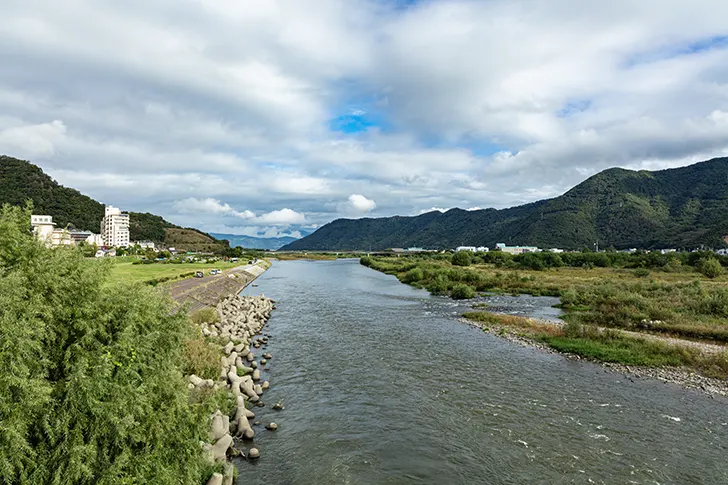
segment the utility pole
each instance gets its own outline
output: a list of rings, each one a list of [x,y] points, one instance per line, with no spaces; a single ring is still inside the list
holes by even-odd
[[[598,240],[597,240],[594,245],[595,245],[596,250],[595,252],[599,253],[599,244]]]

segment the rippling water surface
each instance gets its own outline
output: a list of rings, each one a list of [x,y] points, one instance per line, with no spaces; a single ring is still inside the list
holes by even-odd
[[[266,375],[272,386],[263,397],[267,407],[254,409],[259,419],[280,424],[276,433],[257,427],[255,442],[263,455],[257,463],[237,462],[243,484],[589,484],[728,484],[728,399],[715,399],[656,381],[627,378],[592,364],[576,362],[506,342],[456,320],[469,305],[429,295],[349,260],[276,262],[245,294],[263,293],[279,302],[266,330],[272,337],[267,350],[274,355]],[[549,304],[526,312],[538,315],[555,315]],[[276,413],[271,405],[281,399],[286,409]]]

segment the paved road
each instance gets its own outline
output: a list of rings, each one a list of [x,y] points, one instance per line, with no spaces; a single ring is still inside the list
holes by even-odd
[[[193,290],[195,291],[200,289],[200,287],[205,286],[212,282],[221,278],[225,278],[232,273],[247,271],[258,264],[250,264],[248,265],[239,266],[231,269],[223,270],[223,274],[213,275],[206,274],[201,278],[197,278],[193,277],[170,283],[168,287],[170,290],[172,298],[178,300]]]

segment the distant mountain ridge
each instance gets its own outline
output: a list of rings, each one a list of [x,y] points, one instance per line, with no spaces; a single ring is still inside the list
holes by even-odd
[[[614,168],[600,172],[558,197],[501,210],[489,209],[470,211],[452,209],[444,213],[432,212],[417,216],[355,219],[339,219],[323,226],[311,235],[284,246],[282,250],[380,250],[388,248],[416,246],[435,249],[453,248],[462,245],[493,246],[500,242],[515,245],[534,245],[544,248],[578,249],[593,246],[597,240],[601,248],[693,248],[701,246],[722,247],[728,234],[728,158],[717,158],[680,168],[656,171],[636,171]]]
[[[266,238],[249,236],[215,233],[211,233],[211,235],[218,239],[229,241],[231,247],[239,247],[251,249],[257,249],[276,250],[286,245],[298,240],[298,238],[290,237],[280,237]]]
[[[0,156],[0,204],[25,205],[26,201],[33,200],[34,213],[51,215],[55,223],[60,227],[67,227],[99,233],[101,220],[104,216],[104,205],[74,189],[60,185],[38,167],[30,162],[7,156]],[[130,212],[130,241],[148,240],[185,250],[211,251],[226,247],[225,244],[202,232],[191,228],[182,228],[167,221],[160,216],[149,213]]]

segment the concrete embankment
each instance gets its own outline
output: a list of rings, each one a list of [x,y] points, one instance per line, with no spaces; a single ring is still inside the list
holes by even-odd
[[[190,312],[205,307],[214,307],[223,299],[229,295],[236,295],[270,267],[270,262],[262,260],[257,263],[224,271],[223,274],[213,276],[207,275],[202,278],[191,278],[173,283],[168,286],[171,297],[179,306],[188,305]]]
[[[217,379],[203,379],[195,375],[186,376],[190,390],[227,390],[235,399],[235,410],[229,415],[217,409],[210,417],[210,439],[203,446],[210,462],[224,462],[224,473],[215,473],[207,483],[214,485],[232,485],[234,481],[234,468],[228,457],[241,456],[249,460],[260,458],[260,452],[254,445],[255,430],[251,422],[256,417],[250,407],[263,405],[261,397],[271,384],[267,381],[261,381],[261,371],[273,357],[269,352],[257,357],[254,353],[268,345],[268,338],[262,331],[274,308],[274,300],[261,296],[250,297],[238,294],[271,266],[267,261],[236,268],[216,277],[208,277],[180,282],[170,287],[171,295],[180,308],[185,304],[190,312],[206,307],[216,309],[217,319],[199,324],[202,334],[217,345],[220,351],[220,371]],[[278,426],[274,423],[266,423],[265,428],[274,432]]]
[[[225,462],[225,474],[215,474],[207,484],[229,485],[233,483],[233,465],[227,461],[228,457],[241,456],[250,460],[258,459],[261,453],[254,445],[255,430],[251,422],[256,416],[250,407],[264,405],[261,398],[270,385],[268,381],[261,381],[261,370],[274,356],[265,352],[259,357],[254,353],[267,347],[268,337],[262,331],[274,308],[274,301],[263,296],[248,296],[230,295],[215,306],[219,318],[215,321],[205,322],[200,325],[203,334],[218,343],[220,350],[220,371],[217,379],[202,379],[196,375],[187,376],[190,389],[226,389],[235,397],[235,410],[230,416],[218,409],[211,417],[210,441],[203,445],[211,462]],[[264,426],[270,431],[277,429],[276,423],[268,423]]]

